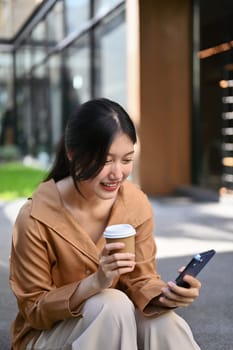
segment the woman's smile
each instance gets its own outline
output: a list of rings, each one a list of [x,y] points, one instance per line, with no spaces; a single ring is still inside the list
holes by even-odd
[[[111,182],[113,183],[106,182],[102,182],[100,183],[104,190],[109,192],[113,192],[117,190],[119,187],[121,183],[122,182],[113,182],[115,183]]]

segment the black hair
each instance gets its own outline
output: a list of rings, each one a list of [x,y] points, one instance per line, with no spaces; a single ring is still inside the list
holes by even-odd
[[[101,98],[88,101],[80,105],[68,121],[64,134],[60,142],[53,166],[46,178],[45,181],[52,179],[56,182],[70,175],[72,177],[77,190],[78,190],[77,181],[87,180],[95,177],[100,172],[104,165],[111,145],[117,133],[121,132],[127,135],[134,144],[137,140],[136,131],[132,120],[122,106],[115,102],[105,98]],[[68,159],[67,152],[71,154],[71,160]]]

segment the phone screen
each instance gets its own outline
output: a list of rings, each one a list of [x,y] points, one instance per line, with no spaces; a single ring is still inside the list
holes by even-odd
[[[200,253],[195,255],[185,268],[176,279],[175,281],[177,285],[185,288],[189,288],[190,287],[188,283],[183,280],[183,278],[186,274],[191,275],[195,278],[201,270],[202,270],[209,260],[213,257],[216,252],[213,249],[208,251]]]

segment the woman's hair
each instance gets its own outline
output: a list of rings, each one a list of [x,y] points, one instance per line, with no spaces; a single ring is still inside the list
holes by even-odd
[[[104,165],[111,145],[117,133],[121,132],[127,135],[135,145],[137,140],[135,128],[133,123],[126,111],[117,103],[105,98],[90,100],[79,106],[75,112],[68,121],[64,134],[59,145],[54,163],[45,181],[52,179],[56,182],[70,175],[72,176],[75,185],[78,190],[77,181],[87,180],[95,177],[100,172]],[[71,159],[68,160],[67,153],[71,154]]]

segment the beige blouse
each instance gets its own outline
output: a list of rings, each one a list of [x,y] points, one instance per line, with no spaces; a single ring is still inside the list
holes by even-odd
[[[80,310],[84,300],[80,300],[79,307],[76,312],[72,312],[69,307],[69,300],[83,278],[95,272],[98,268],[99,256],[106,242],[103,237],[95,244],[69,211],[63,206],[55,181],[51,180],[41,184],[33,195],[22,207],[16,220],[13,231],[12,248],[10,262],[10,285],[17,299],[18,305],[18,313],[12,327],[13,335],[13,349],[18,350],[24,349],[29,340],[39,335],[41,330],[51,329],[56,322],[67,318],[80,316]],[[161,289],[165,284],[155,270],[155,258],[156,248],[153,233],[153,214],[151,206],[145,194],[131,182],[126,181],[121,187],[116,201],[112,209],[108,225],[123,223],[131,224],[136,230],[136,265],[133,272],[123,275],[114,282],[111,288],[118,288],[125,292],[137,307],[146,314],[150,311],[156,316],[166,311],[164,307],[156,306],[151,308],[149,304],[152,299],[161,293]]]

